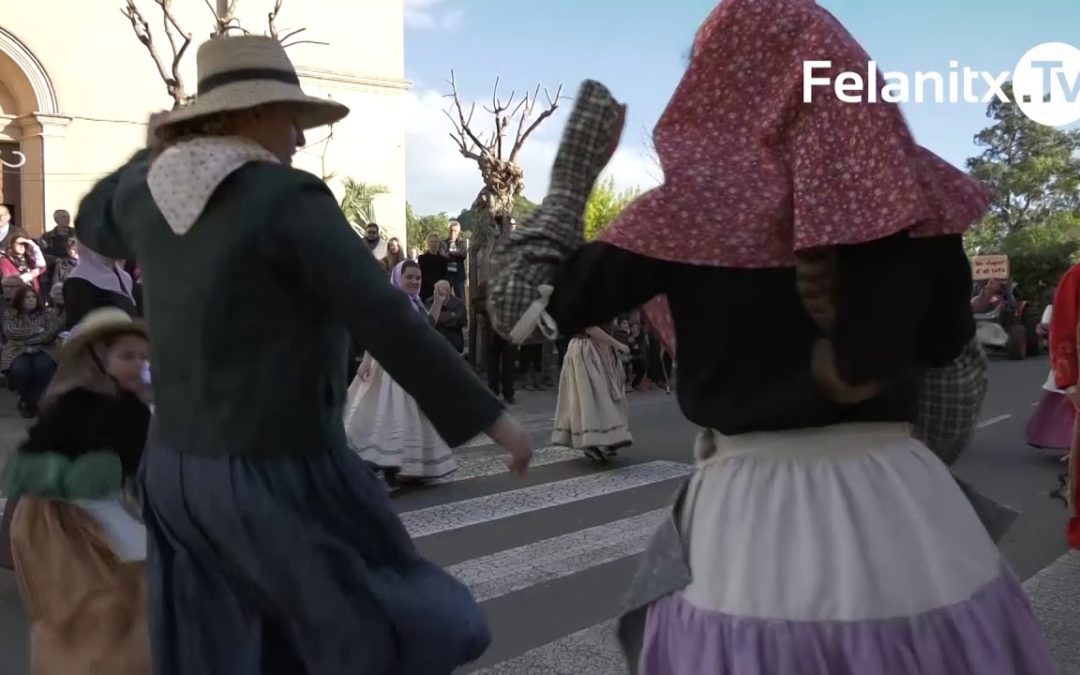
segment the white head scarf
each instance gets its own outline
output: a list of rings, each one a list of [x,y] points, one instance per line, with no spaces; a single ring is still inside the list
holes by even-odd
[[[79,260],[72,272],[68,275],[67,279],[79,278],[85,280],[100,289],[117,293],[126,296],[134,301],[131,291],[133,283],[131,276],[118,265],[116,261],[95,252],[85,246],[82,242],[78,242]]]

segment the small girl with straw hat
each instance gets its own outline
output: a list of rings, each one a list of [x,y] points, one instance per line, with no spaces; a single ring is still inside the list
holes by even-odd
[[[12,557],[21,592],[31,618],[31,675],[77,675],[106,672],[118,675],[142,675],[151,672],[146,616],[146,529],[123,508],[121,489],[133,479],[140,462],[150,419],[143,370],[148,358],[147,328],[117,308],[103,308],[90,313],[76,326],[60,351],[58,370],[43,399],[42,415],[4,469],[0,488],[8,497],[18,499],[10,527]]]

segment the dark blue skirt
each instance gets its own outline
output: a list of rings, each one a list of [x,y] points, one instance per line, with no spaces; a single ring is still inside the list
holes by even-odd
[[[207,458],[182,455],[152,442],[146,453],[144,477],[150,595],[150,628],[155,675],[445,675],[482,655],[491,641],[487,622],[468,589],[439,568],[421,558],[390,503],[384,486],[365,463],[346,449],[279,459]]]

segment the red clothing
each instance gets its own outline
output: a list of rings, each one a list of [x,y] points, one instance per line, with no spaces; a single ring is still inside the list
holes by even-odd
[[[1080,263],[1072,267],[1061,279],[1055,293],[1050,328],[1050,360],[1056,386],[1064,391],[1077,384],[1080,367],[1078,360],[1078,324],[1080,320]],[[1068,497],[1071,513],[1067,533],[1070,548],[1080,549],[1080,411],[1078,411],[1070,451],[1068,475]]]
[[[33,273],[33,277],[29,283],[34,289],[40,292],[40,283],[38,279],[39,275],[44,272],[44,268],[33,268],[33,260],[28,258],[27,263],[28,267],[19,265],[12,259],[9,256],[5,255],[0,258],[0,275],[7,277],[11,276],[18,277],[27,272]]]
[[[672,262],[740,268],[794,267],[797,254],[816,248],[870,242],[907,230],[915,237],[962,234],[986,211],[991,197],[985,187],[915,142],[897,105],[890,103],[848,104],[823,87],[815,91],[811,103],[802,103],[803,62],[822,59],[833,62],[832,74],[848,70],[865,74],[870,57],[836,19],[812,0],[773,2],[727,0],[719,4],[697,33],[688,69],[653,133],[665,183],[629,205],[604,233],[601,240],[640,255]],[[666,305],[660,297],[645,307],[670,352],[675,346]]]

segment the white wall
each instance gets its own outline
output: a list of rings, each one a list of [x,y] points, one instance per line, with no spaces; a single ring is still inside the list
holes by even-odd
[[[21,41],[40,62],[56,90],[61,116],[71,118],[52,151],[44,153],[44,175],[24,175],[24,180],[45,181],[44,214],[61,207],[73,210],[94,181],[120,164],[145,141],[145,121],[152,111],[170,107],[172,102],[145,48],[137,41],[126,18],[119,12],[125,0],[3,0],[0,4],[0,26]],[[388,186],[392,192],[375,202],[379,223],[404,236],[405,193],[403,95],[407,88],[404,72],[402,0],[286,0],[277,24],[281,28],[307,27],[304,38],[326,42],[330,45],[298,45],[289,52],[301,71],[305,87],[311,94],[331,96],[350,106],[354,112],[334,129],[334,139],[326,154],[326,168],[339,176]],[[182,71],[189,93],[195,90],[196,45],[208,37],[214,22],[204,0],[174,0],[177,19],[194,37]],[[264,32],[273,0],[239,0],[240,19],[251,32]],[[135,0],[150,24],[163,59],[171,60],[156,4],[151,0]],[[297,159],[297,165],[321,175],[322,147],[307,148]],[[326,137],[327,128],[311,131],[310,142]],[[12,95],[6,94],[0,102],[7,114]],[[332,188],[340,190],[338,181],[331,181]]]

